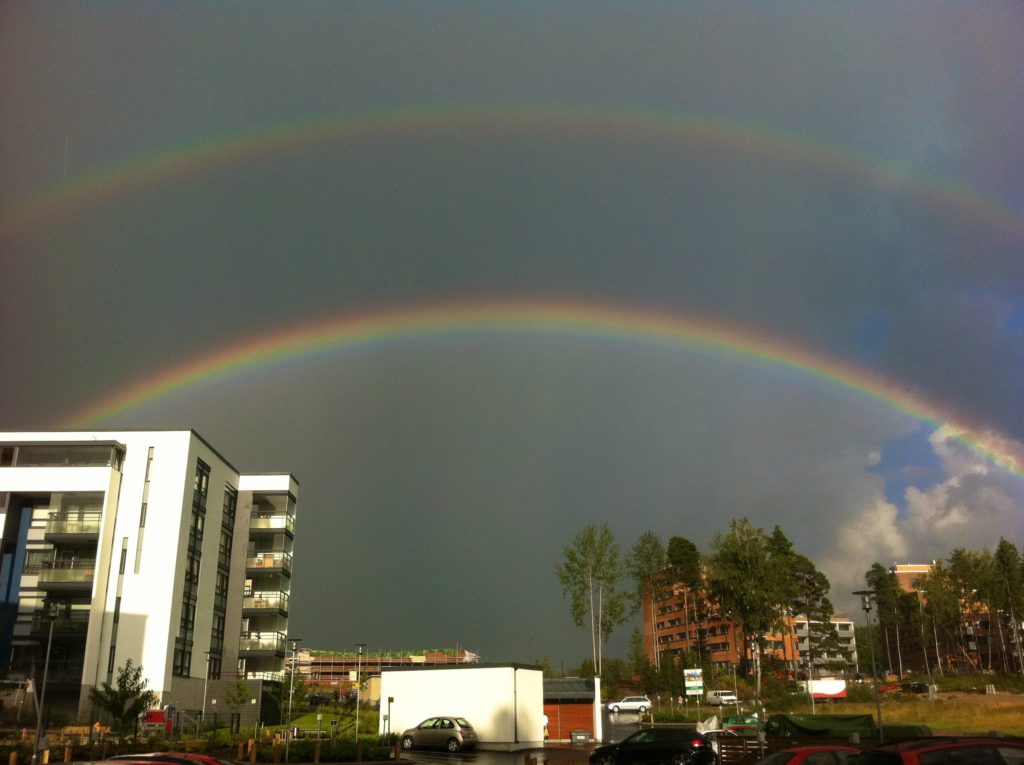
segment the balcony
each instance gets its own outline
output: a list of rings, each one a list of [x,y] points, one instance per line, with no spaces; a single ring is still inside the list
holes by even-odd
[[[39,588],[48,590],[66,588],[79,590],[90,589],[93,582],[96,562],[94,558],[63,561],[43,561],[38,572],[38,584]]]
[[[50,514],[45,528],[45,540],[53,542],[65,541],[98,540],[101,524],[101,513],[95,513],[68,515],[55,512]]]
[[[286,648],[286,637],[284,633],[276,632],[249,632],[241,634],[239,645],[239,657],[266,655],[284,656]]]
[[[248,557],[246,563],[247,573],[257,574],[261,573],[278,572],[290,576],[292,567],[292,554],[284,552],[267,552]]]
[[[69,616],[61,616],[52,621],[53,625],[53,634],[55,638],[62,637],[85,637],[88,631],[89,615],[87,611],[73,613]],[[51,623],[50,617],[44,613],[38,612],[33,615],[31,623],[31,635],[36,638],[44,639],[48,637]]]
[[[282,592],[254,592],[245,596],[243,600],[243,614],[249,616],[270,613],[278,613],[282,615],[287,615],[289,594]]]
[[[273,514],[259,513],[250,516],[250,533],[267,532],[278,532],[283,531],[294,538],[294,525],[295,521],[294,516],[283,514]]]

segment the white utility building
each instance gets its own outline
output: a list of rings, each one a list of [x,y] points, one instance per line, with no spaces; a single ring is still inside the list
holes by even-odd
[[[447,715],[464,717],[475,727],[481,748],[508,750],[544,746],[544,731],[543,672],[535,666],[514,664],[476,664],[422,669],[384,669],[381,674],[380,733],[392,732],[398,734],[430,717]]]

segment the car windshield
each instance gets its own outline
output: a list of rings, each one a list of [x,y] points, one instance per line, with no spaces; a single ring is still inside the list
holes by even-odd
[[[456,721],[461,728],[466,729],[472,729],[472,725],[464,718],[458,717],[460,718],[456,718]]]

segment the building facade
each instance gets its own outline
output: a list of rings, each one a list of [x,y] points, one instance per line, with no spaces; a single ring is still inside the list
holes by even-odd
[[[298,483],[290,474],[242,474],[195,431],[107,431],[99,432],[0,432],[0,609],[0,656],[12,679],[29,681],[38,690],[47,664],[44,718],[92,720],[89,691],[105,682],[115,684],[118,671],[129,661],[140,667],[160,706],[169,706],[194,719],[216,699],[225,681],[252,680],[253,698],[259,699],[259,680],[283,677]]]
[[[644,644],[649,661],[656,665],[667,657],[674,658],[689,655],[710,661],[713,666],[723,669],[738,665],[745,657],[750,658],[751,642],[736,623],[722,616],[716,602],[708,597],[694,594],[685,586],[669,583],[644,596],[642,607]],[[781,631],[761,636],[766,655],[783,662],[792,680],[807,672],[812,663],[816,676],[824,665],[846,664],[850,669],[857,665],[857,656],[853,621],[843,615],[830,619],[835,632],[837,649],[830,652],[814,644],[813,635],[821,632],[804,615],[784,616]]]

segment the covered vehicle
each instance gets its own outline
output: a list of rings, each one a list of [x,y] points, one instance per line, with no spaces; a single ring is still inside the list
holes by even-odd
[[[718,759],[709,741],[693,726],[660,726],[638,730],[619,743],[599,747],[593,750],[589,758],[590,765],[716,765]]]
[[[872,715],[864,714],[812,715],[800,714],[777,714],[769,717],[766,723],[766,732],[771,737],[797,737],[801,738],[817,736],[837,738],[846,738],[851,733],[856,732],[863,736],[877,736],[878,731]]]
[[[402,749],[425,748],[442,748],[452,752],[475,748],[478,742],[478,737],[473,727],[465,718],[458,716],[442,716],[428,718],[415,727],[405,730],[401,736]]]

